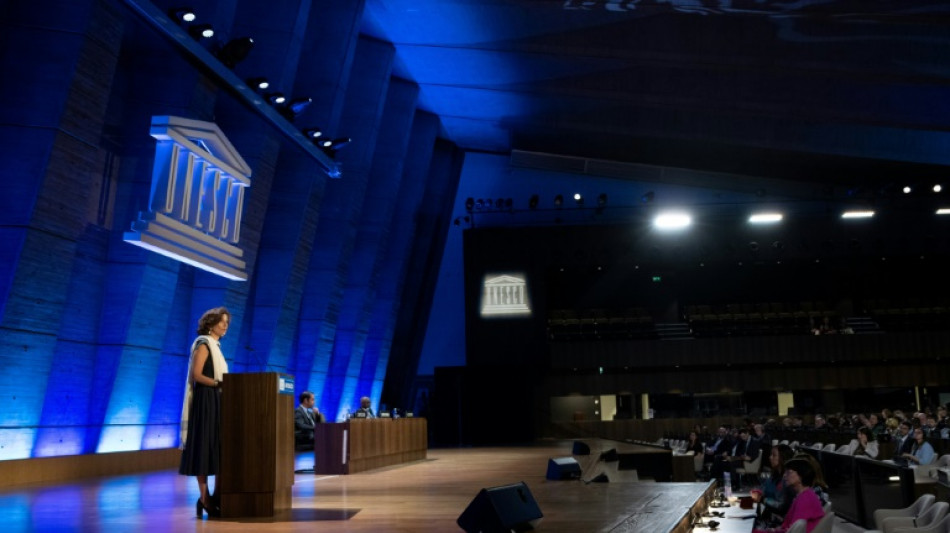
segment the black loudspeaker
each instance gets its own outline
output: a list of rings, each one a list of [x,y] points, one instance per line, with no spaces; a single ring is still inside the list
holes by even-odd
[[[577,456],[586,455],[591,455],[591,450],[589,445],[581,441],[574,441],[572,451],[572,455],[579,455]]]
[[[516,484],[482,489],[458,518],[456,523],[468,533],[505,533],[530,531],[539,523],[543,515],[526,484],[522,482]]]
[[[566,480],[579,479],[582,473],[579,463],[572,457],[564,457],[560,458],[550,458],[548,464],[546,478],[549,480]]]

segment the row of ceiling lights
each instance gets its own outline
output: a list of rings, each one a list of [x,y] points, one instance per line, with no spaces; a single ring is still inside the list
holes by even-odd
[[[287,121],[294,122],[312,103],[312,98],[308,97],[289,99],[279,92],[267,92],[270,87],[269,81],[263,77],[255,77],[245,81],[255,92],[262,95]],[[215,51],[215,55],[227,68],[232,69],[247,57],[254,45],[254,40],[250,37],[241,37],[229,41]],[[215,34],[213,27],[209,24],[193,24],[198,19],[195,11],[190,8],[175,8],[168,13],[178,24],[186,24],[187,33],[196,40],[211,39]],[[350,143],[351,139],[347,137],[332,139],[326,138],[321,128],[315,127],[307,127],[301,131],[306,137],[329,156],[334,157],[337,150]]]

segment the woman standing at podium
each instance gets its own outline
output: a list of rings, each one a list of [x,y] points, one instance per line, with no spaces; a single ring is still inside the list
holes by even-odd
[[[182,453],[179,474],[196,477],[200,493],[195,512],[200,519],[206,511],[210,517],[220,515],[218,506],[212,499],[208,489],[208,476],[218,474],[220,462],[220,384],[229,367],[220,349],[220,339],[226,334],[231,317],[227,308],[219,307],[205,312],[199,320],[197,336],[191,347],[181,424],[181,445]]]

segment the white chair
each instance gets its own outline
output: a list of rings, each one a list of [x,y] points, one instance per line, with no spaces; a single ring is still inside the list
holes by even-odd
[[[915,518],[908,516],[894,516],[884,519],[882,529],[883,533],[893,533],[899,530],[912,529],[919,529],[935,525],[942,521],[947,514],[950,506],[947,502],[935,502]]]
[[[740,479],[741,480],[744,475],[758,475],[761,468],[761,466],[763,451],[760,449],[755,459],[751,461],[744,461],[742,467],[737,467],[736,472]]]
[[[950,514],[948,514],[940,521],[925,527],[919,527],[899,528],[895,530],[895,533],[950,533]]]
[[[789,441],[787,440],[782,440],[778,443],[781,444],[788,445],[789,443]]]
[[[799,519],[792,524],[787,531],[787,533],[807,533],[807,521],[804,519]]]
[[[815,442],[817,443],[813,443],[810,447],[811,449],[820,450],[823,448],[823,443],[819,442]]]
[[[796,450],[799,446],[799,441],[791,441],[789,444],[790,448],[792,448],[792,450]]]
[[[811,533],[832,533],[835,519],[835,513],[829,510],[825,510],[825,514],[812,531]]]
[[[825,451],[834,452],[836,448],[835,444],[833,443],[829,443],[824,446],[821,450],[821,451]]]
[[[933,504],[935,500],[935,495],[931,494],[924,494],[917,499],[911,506],[899,509],[879,509],[874,511],[873,516],[876,529],[883,531],[883,523],[885,519],[893,517],[917,517]]]
[[[773,439],[771,443],[771,444],[773,447],[778,445],[781,442],[777,439]]]
[[[839,446],[838,446],[836,450],[834,451],[837,453],[847,454],[850,450],[850,446],[847,444],[843,444]]]

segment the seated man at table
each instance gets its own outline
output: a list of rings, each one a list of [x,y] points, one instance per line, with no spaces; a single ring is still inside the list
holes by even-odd
[[[294,416],[295,426],[295,444],[298,449],[313,449],[314,443],[314,431],[316,423],[321,423],[325,420],[323,416],[315,406],[315,398],[313,393],[309,391],[303,391],[299,397],[300,404],[295,410]]]
[[[376,417],[371,407],[371,401],[369,397],[364,396],[360,400],[360,408],[353,414],[353,418],[376,418]]]

